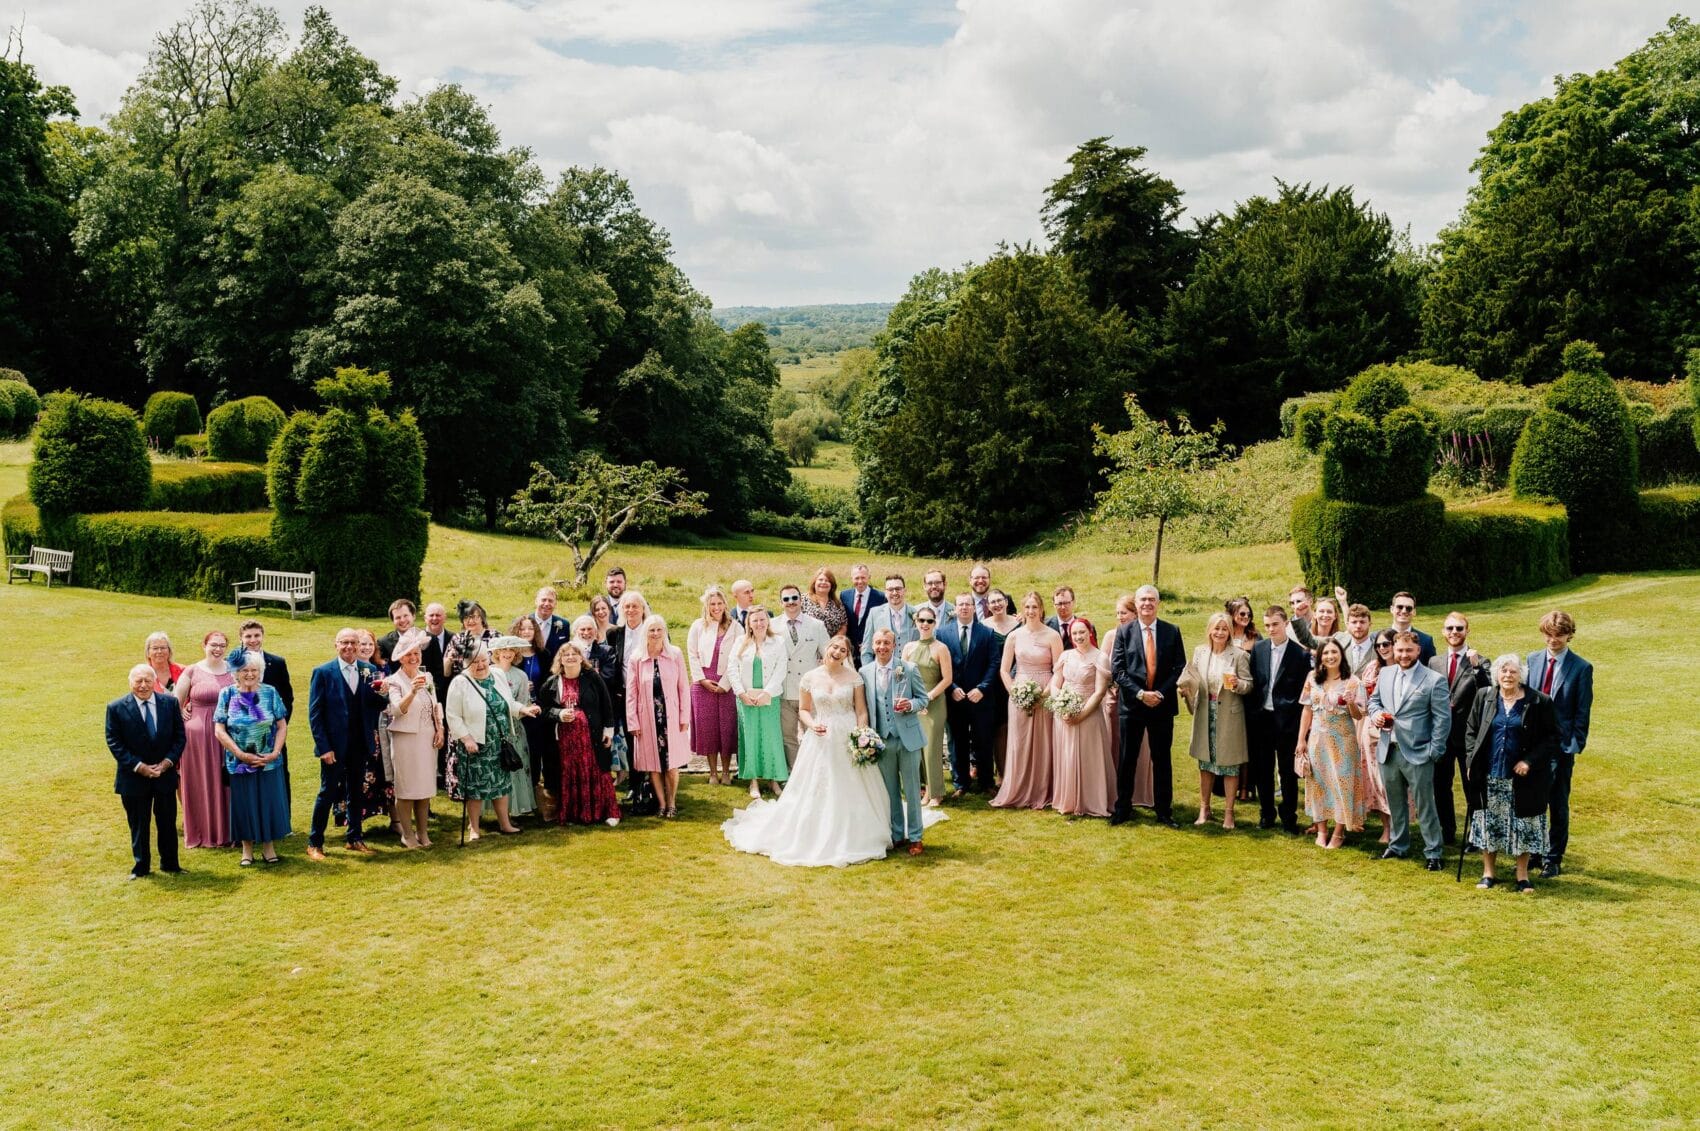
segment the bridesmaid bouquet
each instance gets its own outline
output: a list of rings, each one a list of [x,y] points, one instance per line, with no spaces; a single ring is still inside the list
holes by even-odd
[[[1051,711],[1060,718],[1067,718],[1077,714],[1084,708],[1086,698],[1075,689],[1065,686],[1048,694],[1048,705]]]
[[[1044,689],[1033,679],[1020,679],[1013,684],[1010,691],[1010,700],[1025,713],[1032,714],[1045,695]]]
[[[870,727],[860,727],[852,730],[847,739],[848,754],[853,765],[864,766],[877,764],[885,748],[885,744],[877,732]]]

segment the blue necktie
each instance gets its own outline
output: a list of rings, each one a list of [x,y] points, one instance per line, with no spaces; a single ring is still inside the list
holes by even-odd
[[[150,738],[157,737],[156,723],[151,699],[142,703],[142,711],[146,728]]]

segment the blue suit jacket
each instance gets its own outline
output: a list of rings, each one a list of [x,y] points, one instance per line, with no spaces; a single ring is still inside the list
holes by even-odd
[[[1445,678],[1418,663],[1406,673],[1404,678],[1411,681],[1398,708],[1393,710],[1392,744],[1384,740],[1378,743],[1377,763],[1386,763],[1390,745],[1396,746],[1407,762],[1418,765],[1434,762],[1445,754],[1452,721],[1448,690]],[[1376,690],[1369,700],[1368,709],[1372,715],[1388,709],[1383,702],[1383,692],[1389,692],[1394,681],[1394,668],[1378,676]]]
[[[860,658],[863,665],[873,661],[872,639],[877,630],[884,628],[893,629],[895,636],[895,649],[899,654],[907,644],[919,639],[919,630],[914,621],[914,617],[917,607],[906,602],[902,609],[901,626],[892,625],[893,610],[888,602],[869,612],[864,627],[863,641],[860,648]]]
[[[128,693],[108,704],[105,720],[105,741],[117,762],[115,793],[126,796],[147,796],[175,791],[179,778],[177,770],[185,744],[186,736],[177,699],[172,695],[156,691],[154,695],[156,718],[155,734],[150,738],[133,695]],[[137,764],[153,764],[162,760],[171,760],[172,767],[157,779],[136,773]]]
[[[358,691],[350,696],[338,660],[332,660],[313,669],[310,682],[308,715],[316,756],[334,752],[341,758],[357,744],[368,756],[372,755],[378,713],[387,703],[387,698],[373,691],[370,682],[379,672],[371,663],[356,661],[360,676]]]
[[[864,603],[863,614],[860,620],[855,616],[854,608],[856,595],[854,588],[847,588],[841,591],[840,599],[847,616],[846,634],[853,645],[853,651],[859,655],[864,637],[864,632],[868,616],[872,613],[873,609],[888,602],[882,590],[870,586]]]
[[[1551,695],[1558,723],[1560,750],[1573,755],[1583,752],[1587,742],[1591,715],[1593,672],[1592,665],[1572,651],[1567,651],[1557,670]],[[1544,649],[1529,655],[1527,661],[1529,687],[1539,691],[1545,678],[1548,652]]]
[[[971,626],[968,647],[965,653],[960,645],[960,624],[953,618],[939,625],[935,637],[948,648],[952,658],[952,687],[965,693],[977,689],[988,695],[998,675],[999,654],[994,633],[976,619]]]
[[[871,726],[889,743],[894,739],[906,749],[917,752],[925,748],[926,738],[920,723],[917,703],[925,697],[926,690],[914,665],[894,657],[894,672],[890,687],[882,698],[878,691],[877,665],[871,662],[864,665],[861,670]],[[900,695],[912,700],[910,711],[898,713],[891,704]]]

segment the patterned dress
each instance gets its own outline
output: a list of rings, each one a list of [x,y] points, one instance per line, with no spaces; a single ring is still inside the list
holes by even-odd
[[[575,718],[570,722],[563,720],[557,724],[557,738],[561,772],[561,787],[558,820],[560,824],[588,824],[619,818],[621,814],[611,776],[597,764],[586,714],[577,710],[580,688],[579,681],[562,678],[560,682],[560,706],[575,708]]]
[[[1544,812],[1536,817],[1518,817],[1515,811],[1514,787],[1511,778],[1513,768],[1522,758],[1522,721],[1530,698],[1524,696],[1508,709],[1503,698],[1497,698],[1496,711],[1492,723],[1492,751],[1486,788],[1485,807],[1473,815],[1470,826],[1470,843],[1479,850],[1520,856],[1524,854],[1545,855],[1549,849],[1548,815]]]
[[[1299,701],[1312,709],[1312,727],[1306,743],[1309,770],[1305,777],[1305,810],[1312,822],[1331,821],[1351,831],[1362,830],[1365,792],[1359,779],[1363,773],[1363,763],[1357,740],[1357,727],[1349,708],[1354,703],[1363,708],[1366,703],[1361,684],[1355,679],[1331,682],[1319,690],[1308,676]]]
[[[848,615],[841,601],[837,599],[829,599],[826,605],[817,604],[811,596],[805,595],[801,603],[803,614],[815,617],[825,625],[829,639],[845,632],[848,620]]]
[[[486,722],[484,739],[476,752],[469,753],[458,739],[451,744],[451,756],[453,760],[450,795],[454,800],[477,800],[486,801],[507,796],[511,786],[510,775],[500,767],[500,745],[503,738],[510,737],[512,728],[507,700],[496,687],[495,680],[498,673],[493,673],[480,680],[471,681],[479,688],[486,705]]]
[[[230,778],[230,830],[233,841],[268,842],[291,836],[288,780],[281,759],[259,768],[243,763],[226,750],[223,761]],[[262,684],[254,693],[245,693],[233,685],[222,689],[213,720],[224,725],[232,740],[246,753],[262,754],[272,750],[277,722],[287,719],[287,712],[275,688]]]

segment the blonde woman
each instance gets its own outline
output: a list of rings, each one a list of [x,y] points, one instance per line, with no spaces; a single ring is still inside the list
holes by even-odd
[[[701,615],[688,629],[686,650],[691,678],[692,751],[708,760],[711,785],[731,785],[732,764],[738,749],[738,717],[735,698],[727,676],[731,655],[744,632],[730,613],[726,594],[718,584],[710,584],[700,597]]]
[[[1193,714],[1190,754],[1200,767],[1200,812],[1195,824],[1203,825],[1212,821],[1212,798],[1216,777],[1237,778],[1249,759],[1243,698],[1252,688],[1249,653],[1231,643],[1232,622],[1228,612],[1217,612],[1207,622],[1207,642],[1197,647],[1176,688]],[[1236,790],[1226,782],[1223,829],[1234,829]]]
[[[154,632],[147,637],[144,646],[144,660],[154,670],[156,690],[168,693],[172,691],[183,670],[182,666],[174,662],[172,645],[168,635],[163,632]]]
[[[738,774],[749,781],[751,799],[761,799],[761,781],[770,781],[776,799],[780,792],[780,784],[789,778],[780,719],[780,705],[788,668],[788,651],[783,640],[771,634],[770,614],[761,605],[753,605],[746,613],[746,630],[733,650],[728,676],[737,704],[738,730]]]
[[[680,650],[668,642],[666,621],[654,613],[641,622],[639,630],[628,627],[626,632],[642,641],[642,651],[626,664],[626,720],[634,771],[648,773],[660,806],[660,817],[677,817],[676,798],[680,771],[689,757],[691,720],[687,664]],[[622,616],[634,604],[622,599]]]

